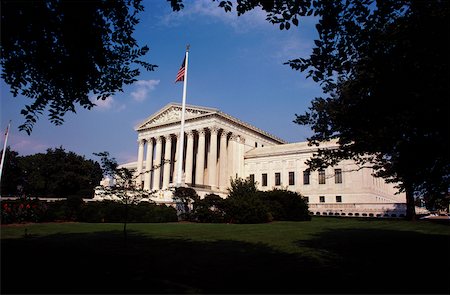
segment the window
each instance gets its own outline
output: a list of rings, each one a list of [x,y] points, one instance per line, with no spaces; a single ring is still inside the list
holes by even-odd
[[[267,173],[263,173],[262,176],[262,186],[267,186]]]
[[[310,183],[310,172],[309,170],[305,170],[304,172],[303,170],[303,184],[305,185],[309,185]]]
[[[254,174],[250,174],[249,177],[250,180],[253,184],[255,181],[255,175]]]
[[[325,202],[325,196],[320,196],[319,199],[320,202],[323,203]]]
[[[258,146],[258,143],[256,141],[255,143],[255,148],[259,147]]]
[[[309,197],[306,197],[305,195],[304,199],[306,203],[309,203]]]
[[[294,172],[289,172],[289,185],[295,185],[295,177]]]
[[[340,169],[335,169],[335,183],[342,183],[342,170]]]
[[[336,201],[337,203],[341,203],[342,201],[342,196],[336,196]]]
[[[276,186],[280,186],[281,184],[281,174],[279,173],[275,173],[275,184]]]
[[[319,184],[323,184],[327,183],[325,181],[325,170],[322,169],[318,171],[319,180]]]

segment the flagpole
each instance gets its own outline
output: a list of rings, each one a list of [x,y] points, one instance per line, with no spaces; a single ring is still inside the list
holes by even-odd
[[[181,127],[179,139],[178,150],[178,166],[176,183],[176,187],[180,187],[181,186],[182,174],[183,152],[184,146],[184,134],[185,116],[186,94],[187,89],[188,63],[189,46],[188,44],[186,48],[185,59],[185,68],[183,88],[182,106],[181,121]]]
[[[1,180],[3,168],[5,156],[6,151],[7,143],[9,132],[11,120],[10,120],[7,127],[5,135],[5,140],[2,155],[0,166],[0,183],[1,185]]]

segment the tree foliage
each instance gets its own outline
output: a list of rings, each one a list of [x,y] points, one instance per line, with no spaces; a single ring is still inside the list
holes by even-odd
[[[313,169],[332,165],[343,159],[352,159],[363,165],[369,163],[376,175],[399,184],[399,189],[407,194],[407,216],[414,219],[414,194],[446,195],[449,187],[450,164],[449,157],[449,109],[447,100],[449,95],[448,80],[449,76],[448,43],[442,40],[449,37],[448,1],[379,1],[374,9],[363,5],[357,8],[338,2],[332,2],[333,15],[319,22],[319,31],[322,41],[317,52],[307,60],[296,60],[289,62],[293,68],[312,71],[312,78],[321,83],[326,96],[314,99],[309,111],[297,117],[296,123],[312,126],[314,134],[309,141],[317,143],[337,138],[339,150],[321,150],[309,163]],[[333,26],[328,25],[324,20],[335,22]]]
[[[176,204],[178,213],[180,214],[180,218],[183,219],[190,219],[191,207],[192,204],[200,199],[196,192],[193,188],[187,187],[176,187],[173,192],[173,200]]]
[[[285,189],[272,189],[274,190],[259,192],[264,201],[268,206],[273,219],[279,221],[283,220],[292,221],[298,221],[311,220],[311,216],[309,214],[309,210],[308,205],[302,195],[296,192],[289,191]]]
[[[225,204],[226,200],[215,194],[208,194],[202,199],[197,200],[193,205],[193,218],[199,222],[206,223],[219,223],[224,222],[225,210],[224,212]]]
[[[46,153],[41,153],[25,156],[18,156],[17,152],[12,151],[8,148],[5,157],[5,162],[2,180],[1,193],[4,197],[6,195],[19,196],[24,195],[34,197],[68,197],[75,196],[88,198],[93,196],[93,191],[102,178],[102,172],[99,163],[76,154],[73,152],[66,152],[61,146],[60,148],[48,149]]]
[[[18,128],[30,134],[38,118],[47,108],[50,121],[57,125],[62,124],[64,115],[68,112],[76,112],[76,106],[91,109],[95,104],[88,96],[93,95],[96,100],[104,99],[122,90],[124,85],[133,83],[140,73],[139,66],[151,71],[156,67],[141,59],[149,50],[148,46],[139,47],[133,36],[134,30],[139,21],[138,13],[144,10],[140,0],[95,0],[82,2],[67,0],[47,0],[29,1],[1,0],[1,54],[0,63],[3,70],[1,77],[9,85],[14,96],[22,95],[33,101],[20,112],[25,118],[25,123]]]
[[[318,154],[308,162],[312,170],[335,164],[344,159],[350,159],[374,169],[374,174],[399,184],[399,189],[407,194],[407,216],[414,219],[414,193],[441,198],[447,195],[450,181],[449,142],[449,59],[449,0],[386,0],[382,1],[366,0],[323,1],[315,0],[275,0],[271,1],[253,0],[238,0],[236,9],[239,15],[260,6],[267,14],[267,20],[279,25],[281,29],[289,29],[291,24],[298,25],[298,19],[312,15],[317,16],[316,28],[319,36],[309,57],[293,59],[287,62],[292,68],[306,73],[308,77],[321,85],[324,95],[313,100],[308,112],[296,116],[295,123],[311,126],[314,133],[309,140],[312,145],[336,139],[339,149],[320,149]],[[182,0],[172,0],[173,10],[182,9]],[[229,11],[232,4],[222,0],[219,5]]]
[[[9,146],[6,149],[2,175],[0,186],[0,196],[11,195],[16,195],[18,186],[22,183],[22,170],[20,166],[20,158],[18,152],[11,150]],[[4,151],[2,150],[0,154]]]

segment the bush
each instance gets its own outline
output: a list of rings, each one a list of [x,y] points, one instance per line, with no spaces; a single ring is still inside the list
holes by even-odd
[[[50,202],[36,200],[24,199],[9,201],[2,201],[1,212],[1,220],[2,224],[29,222],[77,221],[82,222],[90,222],[94,223],[99,222],[124,222],[125,216],[125,205],[119,202],[106,200],[102,201],[93,201],[85,203],[80,198],[68,198],[70,199]],[[128,205],[128,222],[175,222],[178,220],[175,208],[147,202],[142,202],[134,205]]]
[[[270,212],[275,220],[294,221],[298,221],[311,220],[307,203],[301,194],[294,192],[286,190],[274,189],[274,190],[263,192],[259,192],[260,196],[268,207]]]
[[[14,223],[29,222],[38,222],[47,221],[47,216],[48,206],[46,202],[37,200],[38,199],[21,198],[21,199],[9,201],[2,201],[1,210],[1,223],[4,224]]]
[[[174,202],[176,202],[180,220],[192,220],[193,218],[192,214],[191,213],[191,208],[190,208],[192,204],[200,200],[200,197],[199,197],[194,189],[189,187],[176,187],[174,192],[173,194],[173,198]]]
[[[128,204],[127,222],[131,223],[162,222],[175,222],[178,220],[175,208],[162,205],[158,205],[154,203],[146,202],[141,202],[137,204]],[[119,202],[104,200],[105,201],[89,202],[84,206],[80,220],[86,222],[124,222],[125,220],[126,209],[125,204]]]
[[[193,220],[204,223],[219,223],[224,222],[225,213],[224,208],[225,204],[225,200],[217,195],[213,194],[207,194],[204,199],[196,201],[193,205]]]
[[[259,195],[254,182],[250,180],[246,180],[239,178],[231,181],[231,186],[229,190],[229,194],[227,199],[225,199],[224,205],[225,217],[225,221],[231,223],[263,223],[272,221],[272,217],[268,209],[268,208]]]

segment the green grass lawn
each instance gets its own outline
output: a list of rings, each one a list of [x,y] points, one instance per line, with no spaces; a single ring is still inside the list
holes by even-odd
[[[9,225],[1,227],[1,293],[245,293],[437,293],[448,294],[450,290],[447,280],[450,276],[450,225],[426,221],[410,222],[399,220],[383,220],[348,218],[313,217],[312,222],[278,222],[248,225],[175,223],[161,224],[129,224],[129,237],[125,248],[121,224],[96,224],[78,223]]]

